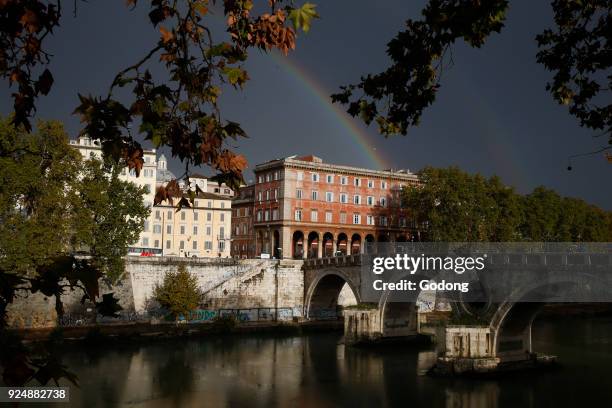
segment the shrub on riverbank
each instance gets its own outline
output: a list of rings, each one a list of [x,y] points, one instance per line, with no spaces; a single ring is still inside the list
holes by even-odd
[[[154,299],[164,308],[170,311],[171,315],[177,320],[179,316],[189,317],[189,312],[197,308],[200,302],[202,294],[198,286],[197,279],[187,271],[184,265],[180,265],[177,272],[171,272],[166,275],[161,285],[156,285],[154,292]]]

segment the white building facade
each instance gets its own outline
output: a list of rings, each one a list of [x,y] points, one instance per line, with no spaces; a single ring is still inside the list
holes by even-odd
[[[231,198],[234,192],[224,184],[220,185],[201,175],[191,176],[191,184],[196,183],[203,192],[196,197],[194,207],[183,209],[177,212],[175,207],[167,203],[153,207],[156,187],[176,178],[168,169],[166,157],[162,154],[158,157],[155,149],[144,150],[144,164],[140,175],[136,176],[134,170],[123,169],[119,178],[145,188],[144,202],[151,210],[138,241],[128,249],[128,254],[138,256],[176,256],[199,257],[230,257],[231,213]],[[101,146],[87,137],[81,137],[76,140],[71,140],[70,144],[79,151],[85,159],[93,157],[102,158]]]

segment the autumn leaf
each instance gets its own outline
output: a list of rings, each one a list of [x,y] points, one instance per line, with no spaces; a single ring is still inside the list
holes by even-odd
[[[203,15],[207,14],[208,10],[207,6],[205,1],[197,1],[194,6],[195,10],[203,16]]]
[[[166,43],[171,42],[174,37],[173,33],[165,28],[164,27],[160,27],[160,31],[162,39],[163,42]]]
[[[47,95],[49,92],[54,81],[53,77],[51,73],[48,69],[45,69],[43,73],[40,76],[37,82],[36,83],[36,90],[44,95]]]

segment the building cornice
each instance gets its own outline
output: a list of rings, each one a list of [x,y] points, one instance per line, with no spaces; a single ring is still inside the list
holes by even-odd
[[[255,172],[277,168],[284,167],[317,171],[324,171],[339,174],[343,174],[369,177],[383,179],[388,179],[400,181],[419,182],[418,176],[412,173],[402,173],[394,171],[384,170],[375,170],[350,166],[340,165],[325,163],[309,162],[295,159],[285,158],[271,161],[257,165],[254,170]]]

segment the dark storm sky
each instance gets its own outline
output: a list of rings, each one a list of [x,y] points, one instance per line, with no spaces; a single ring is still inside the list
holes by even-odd
[[[327,101],[321,99],[278,58],[254,50],[247,65],[251,79],[244,92],[227,91],[221,103],[225,117],[241,123],[251,138],[238,144],[237,150],[246,156],[251,166],[270,159],[296,154],[315,154],[330,162],[367,167],[380,167],[379,163],[373,162],[367,149],[385,158],[384,166],[417,170],[427,165],[438,166],[457,165],[470,172],[478,172],[487,176],[495,174],[524,193],[539,185],[550,187],[565,195],[579,197],[612,211],[612,193],[608,180],[612,168],[601,155],[575,160],[572,173],[566,170],[568,156],[597,148],[590,131],[580,128],[564,107],[558,106],[545,90],[545,83],[552,76],[535,62],[535,35],[553,23],[549,2],[512,1],[503,33],[493,35],[482,49],[472,49],[459,44],[454,49],[454,66],[446,71],[436,103],[425,112],[420,127],[411,130],[408,135],[386,139],[377,135],[375,127],[367,128],[350,118],[369,135],[366,149],[354,141],[355,137]],[[62,120],[73,138],[80,129],[79,119],[71,114],[78,102],[77,93],[104,94],[116,72],[139,59],[156,40],[158,33],[147,21],[145,2],[134,11],[128,11],[123,0],[92,0],[78,5],[78,16],[75,20],[67,10],[61,27],[48,45],[54,56],[51,69],[56,79],[52,92],[39,101],[37,117]],[[297,50],[287,58],[316,81],[326,94],[334,93],[340,85],[357,81],[359,76],[386,67],[385,45],[410,17],[417,18],[424,1],[395,1],[317,1],[321,17],[307,35],[299,34]],[[10,90],[3,83],[2,114],[11,111]],[[178,173],[180,164],[174,161],[170,167]],[[220,18],[212,24],[220,28]]]

